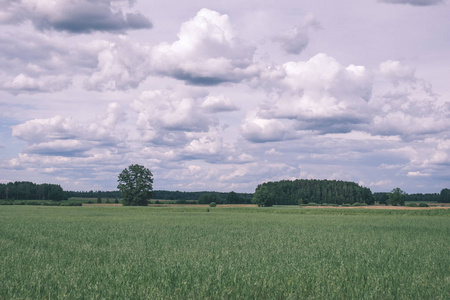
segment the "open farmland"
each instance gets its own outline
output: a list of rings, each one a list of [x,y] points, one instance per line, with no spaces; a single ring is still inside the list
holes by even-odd
[[[450,288],[450,211],[446,209],[401,211],[397,210],[265,208],[129,207],[50,207],[4,206],[0,208],[1,299],[114,299],[361,299],[448,299]]]

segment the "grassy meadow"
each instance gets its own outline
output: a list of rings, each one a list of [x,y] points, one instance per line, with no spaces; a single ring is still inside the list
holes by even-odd
[[[194,207],[174,208],[148,207],[68,207],[2,206],[0,210],[0,299],[428,299],[450,299],[450,210],[401,211],[381,210],[280,208],[198,208]]]

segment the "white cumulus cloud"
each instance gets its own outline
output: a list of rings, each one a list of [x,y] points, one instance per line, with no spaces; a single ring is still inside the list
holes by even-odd
[[[122,38],[114,42],[105,42],[108,45],[98,53],[98,62],[97,69],[86,79],[85,83],[86,89],[97,90],[124,90],[137,87],[150,74],[149,57],[150,50],[148,46],[130,42],[126,38]]]
[[[368,102],[371,97],[373,80],[371,73],[365,67],[352,65],[345,67],[340,64],[333,58],[325,54],[318,54],[307,61],[288,62],[279,67],[271,68],[261,77],[263,84],[271,89],[271,100],[260,107],[258,115],[270,120],[255,119],[251,122],[246,119],[244,126],[247,137],[252,137],[249,132],[255,132],[256,128],[273,127],[267,124],[278,124],[273,128],[283,128],[283,132],[289,131],[294,132],[298,130],[311,130],[323,133],[336,132],[348,132],[358,125],[370,123],[370,113],[368,107]],[[280,127],[282,119],[296,120],[290,124],[290,128]],[[286,136],[285,132],[283,135],[275,134],[280,137]],[[270,75],[273,71],[274,75]]]
[[[411,67],[405,66],[397,61],[388,61],[380,64],[379,71],[380,79],[384,84],[379,87],[377,94],[372,99],[370,105],[371,110],[374,116],[370,127],[372,133],[386,135],[398,135],[405,139],[422,139],[429,135],[441,133],[450,130],[450,112],[448,102],[438,97],[433,91],[429,83],[415,76],[414,71]]]
[[[171,44],[163,43],[156,46],[152,52],[153,68],[161,74],[181,80],[194,85],[216,85],[225,82],[238,82],[244,79],[255,75],[257,70],[252,65],[252,61],[254,49],[236,36],[228,16],[209,9],[201,9],[196,16],[182,25],[178,36],[178,40]]]
[[[10,80],[3,83],[2,89],[6,90],[14,94],[22,93],[23,92],[30,93],[45,92],[49,92],[60,91],[67,88],[71,83],[71,79],[64,76],[45,76],[42,78],[33,78],[24,74],[19,74],[14,78]]]
[[[320,23],[316,19],[313,14],[309,14],[303,18],[300,25],[293,28],[288,31],[273,38],[275,42],[279,43],[283,50],[290,54],[300,54],[308,45],[310,41],[309,32],[313,29],[320,29]]]
[[[116,127],[119,122],[124,121],[124,115],[117,103],[110,103],[106,115],[101,118],[96,122],[88,124],[81,124],[69,117],[64,117],[59,115],[52,118],[44,119],[34,119],[12,127],[12,136],[16,137],[27,142],[27,146],[25,152],[33,154],[61,156],[73,156],[84,155],[84,152],[91,150],[97,147],[109,147],[117,144],[118,138],[123,138],[122,133],[115,131]]]
[[[228,98],[223,95],[218,95],[220,96],[208,96],[202,104],[201,107],[207,111],[210,112],[214,113],[225,112],[229,112],[239,110],[239,108]]]
[[[265,142],[282,141],[280,140],[292,139],[293,137],[292,129],[282,121],[275,119],[266,118],[262,117],[256,112],[250,112],[247,116],[243,121],[241,128],[241,132],[244,137],[249,141],[258,143]]]

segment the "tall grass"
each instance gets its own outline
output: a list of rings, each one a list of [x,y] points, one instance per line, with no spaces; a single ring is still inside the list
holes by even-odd
[[[0,299],[199,299],[448,299],[450,288],[450,259],[449,255],[450,235],[450,221],[448,211],[427,215],[410,212],[388,214],[376,212],[356,212],[350,210],[264,209],[235,209],[207,208],[57,207],[3,206],[0,210]]]

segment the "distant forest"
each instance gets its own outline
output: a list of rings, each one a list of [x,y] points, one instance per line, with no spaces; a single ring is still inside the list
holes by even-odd
[[[67,199],[65,193],[60,185],[52,184],[36,184],[31,182],[21,181],[17,181],[13,183],[0,184],[0,199],[17,200],[48,200],[59,201]]]
[[[344,204],[365,203],[371,205],[376,202],[380,204],[387,204],[388,196],[388,192],[372,194],[370,189],[359,185],[353,182],[330,180],[310,180],[301,179],[292,181],[286,180],[275,182],[268,182],[258,185],[254,195],[253,202],[263,206],[280,205],[292,205],[314,203],[320,204],[324,203],[331,204]],[[422,194],[420,193],[405,195],[405,202],[435,202],[450,203],[450,189],[443,189],[440,194],[434,193]]]
[[[286,180],[275,182],[267,182],[258,186],[255,193],[253,202],[263,206],[282,205],[292,205],[314,203],[342,204],[346,203],[350,204],[359,203],[374,204],[374,199],[370,189],[360,186],[354,182],[350,182],[331,180],[306,180],[302,179],[292,181]]]
[[[405,195],[405,201],[410,202],[441,202],[441,198],[439,193],[429,193],[425,194],[419,193],[415,193],[417,194],[409,194]],[[373,193],[373,194],[375,201],[381,204],[385,204],[387,203],[388,195],[390,193],[384,192],[375,192],[377,193]]]
[[[277,182],[269,182],[258,185],[256,192],[263,186],[270,188],[273,199],[275,205],[296,205],[300,201],[305,204],[309,202],[322,203],[334,203],[338,204],[347,203],[351,204],[357,202],[371,204],[375,202],[383,204],[387,202],[388,192],[378,192],[372,193],[369,188],[362,187],[353,182],[322,180],[298,180],[290,181],[286,180]],[[74,197],[83,198],[98,198],[121,199],[120,191],[64,191],[60,185],[47,183],[41,184],[25,181],[17,181],[4,184],[0,184],[0,199],[17,200],[47,200],[60,201]],[[155,190],[151,199],[162,200],[193,201],[200,203],[216,202],[218,204],[229,203],[251,203],[254,196],[254,193],[216,192],[210,192],[206,191],[194,192]],[[450,189],[444,189],[439,193],[418,193],[406,195],[405,202],[435,202],[450,203]]]

